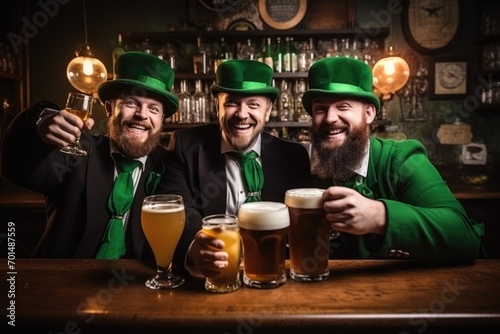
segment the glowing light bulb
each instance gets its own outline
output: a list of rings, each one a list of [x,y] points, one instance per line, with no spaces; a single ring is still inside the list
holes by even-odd
[[[85,59],[83,63],[83,73],[87,76],[91,76],[93,73],[93,65],[91,60],[87,59]]]
[[[373,85],[383,94],[390,94],[394,93],[403,87],[408,81],[410,74],[410,70],[406,61],[400,57],[394,56],[389,56],[381,59],[375,64],[372,71],[373,75]]]
[[[77,57],[71,60],[67,67],[67,77],[71,85],[77,90],[87,94],[92,94],[97,92],[97,87],[103,82],[107,80],[107,70],[103,63],[98,59],[93,56],[87,44],[85,47],[77,53]]]
[[[384,65],[384,71],[386,75],[390,76],[394,75],[395,71],[395,66],[393,61],[392,60],[388,60]]]

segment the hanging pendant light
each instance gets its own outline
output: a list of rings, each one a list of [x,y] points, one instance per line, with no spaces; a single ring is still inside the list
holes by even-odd
[[[377,90],[384,95],[389,94],[393,94],[400,89],[404,87],[408,80],[410,75],[410,70],[409,66],[405,60],[394,53],[394,49],[392,45],[390,45],[387,55],[376,63],[373,68],[373,83]]]
[[[102,62],[94,56],[87,41],[87,25],[85,0],[84,1],[84,21],[85,43],[83,47],[79,51],[75,51],[76,57],[70,61],[67,67],[67,77],[71,85],[77,90],[90,95],[97,92],[97,87],[103,82],[107,80],[107,72],[106,68]]]
[[[410,76],[410,69],[408,63],[402,58],[395,53],[392,43],[392,18],[390,24],[390,37],[388,50],[382,59],[379,60],[374,66],[372,70],[373,76],[373,84],[381,96],[383,100],[389,100],[395,92],[404,87]]]

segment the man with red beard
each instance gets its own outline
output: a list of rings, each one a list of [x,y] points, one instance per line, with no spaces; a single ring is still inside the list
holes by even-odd
[[[180,194],[184,198],[188,225],[200,229],[202,217],[220,213],[236,214],[240,205],[246,201],[270,201],[283,202],[286,190],[309,185],[310,179],[310,167],[308,151],[302,145],[277,138],[263,131],[266,123],[269,119],[273,103],[280,91],[272,85],[273,71],[268,65],[252,60],[228,60],[219,65],[216,75],[216,83],[211,86],[211,91],[215,98],[215,106],[218,117],[218,124],[210,124],[176,131],[171,138],[169,147],[174,153],[165,173],[162,192]],[[222,268],[228,265],[228,253],[220,250],[224,245],[223,240],[211,238],[199,230],[189,252],[188,263],[193,274],[201,274],[207,277],[214,277],[220,274]],[[259,187],[251,188],[257,184],[246,184],[242,169],[242,164],[234,154],[250,153],[256,156],[254,168],[261,172],[259,179],[262,183]]]
[[[428,158],[424,146],[416,140],[395,141],[382,139],[370,136],[370,127],[380,107],[379,98],[372,91],[372,74],[370,68],[363,62],[350,58],[323,58],[312,65],[308,73],[309,87],[302,98],[304,108],[312,117],[313,150],[312,171],[316,178],[314,185],[326,189],[323,195],[327,219],[340,236],[331,245],[331,257],[346,258],[369,258],[392,257],[411,258],[440,261],[471,261],[479,255],[484,226],[468,218],[461,204],[453,195],[445,182]]]
[[[118,58],[115,65],[115,78],[100,85],[98,91],[100,99],[104,102],[107,116],[107,134],[91,135],[88,131],[95,125],[92,117],[85,122],[51,102],[41,101],[22,111],[9,127],[3,143],[2,172],[5,177],[16,184],[46,195],[48,221],[46,231],[36,250],[36,256],[62,258],[147,258],[152,260],[152,253],[142,231],[140,219],[142,201],[145,196],[154,193],[168,160],[168,151],[159,145],[163,120],[176,112],[179,98],[171,91],[175,74],[168,64],[154,56],[140,52],[126,52]],[[133,201],[129,209],[122,215],[117,216],[110,207],[112,187],[115,179],[121,171],[117,161],[124,158],[134,160],[137,166],[131,171],[133,183]],[[118,218],[123,231],[120,241],[123,247],[113,254],[100,252],[101,246],[108,242],[110,218]],[[81,144],[88,153],[85,157],[62,154],[59,149],[81,136]],[[181,257],[182,267],[185,248]]]

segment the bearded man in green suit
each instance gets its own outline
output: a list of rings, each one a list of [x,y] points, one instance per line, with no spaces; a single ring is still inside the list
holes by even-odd
[[[396,141],[380,139],[370,135],[370,126],[380,108],[379,98],[372,92],[372,74],[370,68],[363,62],[350,58],[322,58],[310,68],[308,76],[309,88],[302,99],[305,109],[312,117],[312,124],[314,155],[312,161],[312,171],[316,178],[315,186],[327,189],[323,192],[324,205],[331,228],[339,232],[339,237],[330,243],[331,258],[381,258],[388,257],[411,258],[441,261],[471,261],[479,256],[484,226],[471,220],[460,203],[454,196],[440,174],[429,160],[423,145],[415,140]]]

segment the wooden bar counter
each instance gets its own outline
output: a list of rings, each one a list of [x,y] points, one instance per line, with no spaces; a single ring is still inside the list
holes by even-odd
[[[7,313],[2,323],[9,333],[124,333],[283,333],[288,332],[323,333],[451,333],[455,331],[479,333],[497,333],[500,328],[500,260],[482,259],[466,265],[439,265],[407,260],[334,260],[330,262],[331,276],[327,281],[316,283],[301,283],[290,280],[277,289],[261,290],[244,287],[237,291],[226,294],[213,294],[205,291],[201,279],[188,279],[185,284],[174,290],[150,290],[144,286],[144,280],[153,275],[154,269],[137,260],[73,260],[17,259],[7,271],[7,279],[0,283],[2,294],[8,296]],[[7,325],[14,318],[15,327]]]

